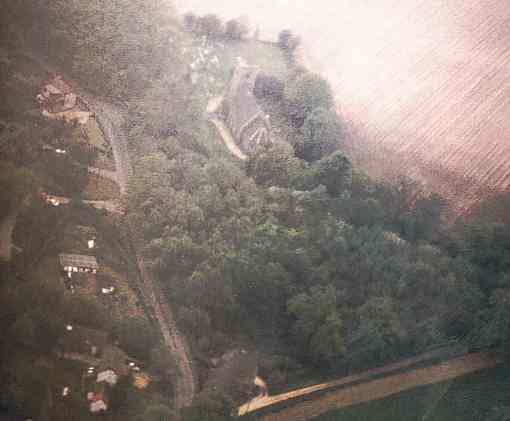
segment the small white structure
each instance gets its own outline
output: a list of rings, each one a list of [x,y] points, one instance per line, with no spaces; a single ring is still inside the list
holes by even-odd
[[[98,373],[97,377],[97,381],[98,383],[105,382],[112,386],[116,384],[118,380],[118,376],[113,370],[109,369]]]
[[[69,93],[64,96],[64,102],[63,106],[64,110],[69,110],[75,107],[77,101],[77,97],[76,94],[72,93]]]
[[[60,204],[60,203],[57,199],[53,198],[49,198],[48,200],[50,204],[52,204],[54,206],[59,206]]]
[[[99,399],[90,403],[90,412],[94,413],[98,413],[104,411],[106,411],[108,408],[106,404],[103,399]]]
[[[66,330],[68,331],[72,331],[73,330],[73,326],[69,324],[66,326]]]
[[[110,287],[104,288],[101,289],[102,293],[106,295],[112,294],[114,292],[115,288],[116,287],[111,286]]]
[[[70,388],[66,386],[66,387],[63,388],[62,392],[62,396],[64,397],[68,396],[70,389]]]
[[[93,239],[89,240],[88,239],[87,245],[88,243],[88,248],[91,249],[95,247],[95,240]]]

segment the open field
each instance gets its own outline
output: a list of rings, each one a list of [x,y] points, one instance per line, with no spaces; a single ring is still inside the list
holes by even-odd
[[[353,158],[372,175],[387,177],[404,174],[422,181],[429,190],[438,191],[453,202],[459,210],[469,206],[490,189],[507,189],[510,184],[510,146],[508,140],[510,129],[507,119],[510,108],[510,84],[508,79],[510,58],[509,37],[510,10],[506,2],[497,0],[437,2],[433,4],[420,0],[407,1],[384,1],[393,11],[387,11],[386,27],[373,35],[383,35],[369,50],[375,55],[367,58],[367,69],[360,70],[357,83],[349,83],[347,76],[329,74],[334,81],[341,110],[352,124],[353,132],[351,151]]]
[[[493,356],[482,353],[473,353],[438,364],[426,367],[417,368],[360,383],[329,391],[317,396],[306,399],[298,399],[296,403],[290,401],[281,408],[259,418],[265,421],[303,421],[315,418],[334,410],[346,408],[382,399],[424,386],[450,382],[457,378],[492,368],[498,364],[499,360]]]
[[[347,421],[377,421],[381,420],[404,421],[419,421],[423,420],[432,421],[471,421],[488,420],[492,416],[495,420],[499,409],[510,404],[508,393],[508,381],[510,374],[510,368],[506,365],[476,373],[451,381],[434,385],[422,387],[384,399],[331,412],[316,418],[317,421],[334,421],[338,420]]]

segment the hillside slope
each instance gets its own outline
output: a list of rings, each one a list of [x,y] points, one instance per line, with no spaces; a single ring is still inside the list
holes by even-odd
[[[404,174],[422,181],[427,189],[440,192],[460,210],[470,205],[489,190],[506,190],[510,184],[510,145],[507,141],[510,131],[506,118],[510,110],[510,84],[508,80],[510,25],[510,10],[507,3],[501,0],[430,2],[420,0],[406,1],[386,0],[385,5],[387,19],[376,27],[361,44],[370,45],[364,65],[345,52],[346,70],[337,75],[330,75],[335,81],[342,113],[351,121],[353,133],[351,151],[353,159],[373,176],[392,177]],[[347,79],[357,65],[362,75],[352,80]]]

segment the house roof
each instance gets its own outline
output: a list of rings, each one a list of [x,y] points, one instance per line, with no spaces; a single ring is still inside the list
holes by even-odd
[[[46,81],[45,85],[51,85],[56,88],[64,94],[70,93],[73,91],[72,90],[68,83],[66,83],[60,75],[56,75],[55,77]]]
[[[224,98],[223,107],[223,111],[224,117],[235,138],[236,142],[244,152],[252,152],[260,144],[274,144],[271,127],[268,119],[253,92],[254,86],[257,76],[260,72],[259,68],[255,66],[250,66],[240,63],[235,69]]]
[[[94,413],[107,410],[108,409],[107,405],[103,399],[95,399],[94,401],[90,403],[90,411]]]
[[[235,69],[226,97],[230,104],[230,119],[232,124],[231,128],[236,136],[238,136],[242,126],[261,111],[253,92],[253,87],[254,81],[258,72],[258,68],[254,66],[238,65]]]
[[[74,254],[59,254],[59,260],[61,267],[70,266],[81,267],[85,267],[97,270],[99,267],[96,258],[93,256]]]
[[[102,371],[97,374],[97,382],[105,382],[111,385],[117,384],[118,376],[113,370],[109,369],[108,370]]]

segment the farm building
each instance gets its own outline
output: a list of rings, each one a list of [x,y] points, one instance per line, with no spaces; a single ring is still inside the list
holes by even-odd
[[[259,145],[268,146],[274,143],[271,126],[269,120],[269,116],[265,114],[258,103],[253,91],[256,79],[260,71],[258,67],[254,66],[249,66],[244,63],[240,62],[234,71],[233,77],[230,82],[222,104],[222,113],[225,121],[230,129],[235,140],[242,151],[246,153],[252,153]]]
[[[59,254],[59,261],[61,268],[64,272],[86,272],[97,273],[99,267],[96,258],[93,256],[82,255],[76,254]]]

